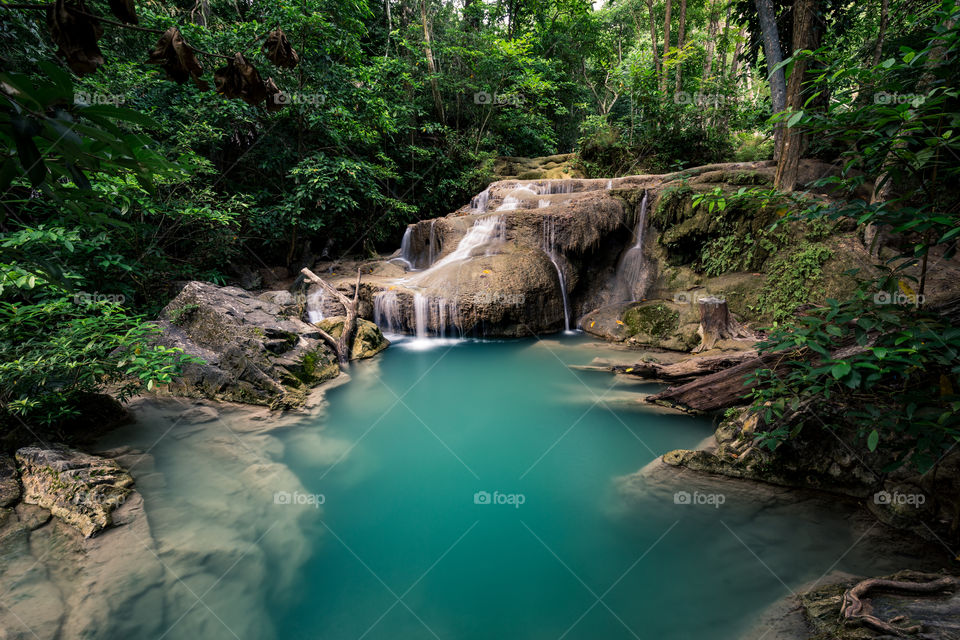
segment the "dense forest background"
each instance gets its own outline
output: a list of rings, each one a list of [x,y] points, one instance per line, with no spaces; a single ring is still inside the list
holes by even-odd
[[[840,194],[871,186],[870,200],[845,199],[801,213],[909,232],[898,269],[921,262],[933,246],[950,253],[958,235],[956,191],[960,150],[958,94],[956,3],[893,0],[841,3],[830,0],[622,0],[593,4],[579,0],[191,0],[186,2],[59,0],[48,4],[0,2],[0,140],[0,263],[1,427],[9,439],[81,415],[79,398],[116,383],[121,397],[171,379],[183,358],[153,343],[150,319],[170,297],[170,284],[190,278],[227,284],[251,267],[282,265],[294,270],[318,260],[393,250],[407,224],[455,210],[492,180],[496,157],[574,153],[581,170],[592,178],[664,171],[721,161],[777,159],[779,192],[793,192],[799,155],[835,162],[844,170],[833,186]],[[862,391],[938,357],[937,368],[956,374],[949,352],[927,350],[875,375],[855,365],[799,374],[796,384],[822,392],[821,378]],[[933,421],[937,448],[955,432],[935,425],[956,408],[937,399]],[[286,35],[282,57],[268,44],[278,28]],[[801,398],[804,391],[776,388],[772,396]],[[923,326],[958,347],[960,337]],[[819,327],[810,341],[837,337]],[[898,327],[916,320],[884,319]]]

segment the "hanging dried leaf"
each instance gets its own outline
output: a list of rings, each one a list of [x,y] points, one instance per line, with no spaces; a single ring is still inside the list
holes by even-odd
[[[135,25],[139,23],[134,2],[133,0],[109,0],[109,5],[112,13],[120,20],[126,23]]]
[[[226,65],[215,72],[214,79],[217,92],[229,98],[239,98],[252,105],[260,104],[267,98],[267,87],[256,68],[247,62],[241,54],[237,53]]]
[[[262,49],[267,58],[276,66],[284,68],[295,68],[299,62],[299,57],[296,51],[292,47],[283,31],[279,28],[269,33]]]
[[[80,76],[93,72],[104,63],[104,59],[97,42],[104,32],[98,19],[91,16],[83,0],[58,0],[47,9],[47,25],[54,43],[58,45],[58,55],[64,58],[69,67]]]
[[[287,101],[285,94],[282,93],[274,81],[271,76],[265,83],[265,89],[267,94],[266,103],[266,109],[270,112],[275,112],[283,109]]]
[[[205,90],[209,88],[208,84],[200,79],[203,69],[196,57],[192,48],[187,44],[182,35],[176,27],[170,27],[162,35],[155,48],[150,54],[147,64],[160,65],[166,73],[167,78],[181,84],[192,78],[199,88]]]

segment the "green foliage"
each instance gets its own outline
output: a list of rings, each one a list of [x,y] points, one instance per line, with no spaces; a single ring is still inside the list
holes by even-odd
[[[766,352],[783,354],[791,365],[785,374],[760,369],[754,379],[761,384],[754,392],[754,410],[759,412],[768,426],[760,440],[771,449],[807,424],[821,426],[843,436],[851,432],[855,439],[848,444],[865,446],[872,451],[880,446],[895,454],[896,466],[910,460],[920,471],[926,471],[960,440],[960,395],[956,394],[960,380],[960,328],[954,327],[940,317],[905,306],[877,304],[872,294],[861,292],[853,299],[845,302],[829,300],[827,305],[795,320],[791,325],[776,329],[761,347]]]
[[[823,297],[822,266],[832,255],[831,250],[821,243],[803,243],[791,251],[781,252],[769,261],[764,285],[759,295],[755,311],[760,314],[778,321],[782,321],[792,316],[798,307]]]

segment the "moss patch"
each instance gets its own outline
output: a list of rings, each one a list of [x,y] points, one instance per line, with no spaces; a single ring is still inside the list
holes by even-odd
[[[663,304],[657,304],[638,307],[632,307],[623,314],[623,322],[627,326],[630,336],[644,334],[662,339],[678,329],[679,313]]]

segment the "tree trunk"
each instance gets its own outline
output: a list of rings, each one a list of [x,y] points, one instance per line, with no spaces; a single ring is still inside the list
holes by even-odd
[[[648,9],[649,26],[652,48],[656,72],[659,77],[662,72],[662,65],[658,50],[656,31],[654,12],[653,0],[646,0],[646,4]]]
[[[784,70],[780,68],[771,73],[774,68],[782,62],[782,55],[775,11],[771,0],[754,0],[762,33],[764,53],[770,86],[772,109],[774,113],[784,111],[786,103],[786,86]],[[783,135],[783,125],[777,124],[774,130],[775,143],[774,160],[778,159]]]
[[[842,598],[841,618],[846,626],[863,626],[887,637],[903,637],[920,633],[924,630],[921,625],[906,627],[892,624],[898,620],[885,621],[874,615],[873,606],[863,601],[870,592],[880,591],[907,594],[912,596],[935,595],[947,589],[955,589],[958,585],[958,579],[952,576],[941,576],[926,574],[929,582],[913,582],[875,578],[863,580],[845,592]]]
[[[705,59],[702,79],[706,82],[712,74],[713,61],[716,49],[716,39],[719,21],[719,17],[715,1],[711,3],[710,8],[708,33],[706,45]]]
[[[713,297],[699,298],[698,304],[700,315],[700,325],[698,329],[698,334],[701,339],[701,343],[693,352],[700,352],[711,349],[716,345],[717,341],[730,339],[745,338],[751,335],[730,315],[726,300]]]
[[[889,18],[889,0],[882,0],[880,21],[879,26],[879,30],[873,56],[872,63],[874,67],[879,64],[884,44],[885,36]]]
[[[385,0],[386,24],[387,28],[385,52],[384,57],[388,59],[390,50],[390,43],[392,28],[391,1],[393,0]]]
[[[778,157],[774,184],[779,190],[790,192],[796,188],[800,158],[806,143],[806,137],[799,128],[784,128],[781,153]],[[802,50],[815,49],[814,19],[817,8],[817,0],[794,0],[793,9],[794,18],[792,39],[794,56]],[[799,110],[803,107],[804,98],[803,85],[806,77],[807,61],[803,59],[795,59],[787,88],[786,107],[791,112]]]
[[[720,53],[720,62],[718,72],[718,76],[722,78],[726,75],[727,55],[727,51],[729,43],[729,30],[731,14],[733,7],[732,3],[728,6],[722,30],[722,35],[720,39],[721,50]]]
[[[345,309],[346,316],[342,332],[338,339],[318,327],[315,327],[327,344],[334,350],[341,367],[348,365],[351,356],[354,336],[355,336],[358,313],[358,302],[360,289],[361,273],[359,269],[358,270],[353,299],[351,300],[334,287],[323,280],[307,268],[303,268],[301,272],[307,280],[316,284],[335,297]]]
[[[753,387],[747,384],[748,378],[758,369],[771,369],[779,373],[786,373],[787,367],[782,354],[765,354],[732,367],[699,378],[685,384],[671,387],[659,393],[646,397],[645,402],[702,413],[714,411],[745,403]]]
[[[672,0],[666,0],[665,15],[663,54],[663,65],[662,74],[660,78],[660,89],[661,93],[666,93],[667,77],[669,73],[668,69],[667,60],[669,54],[670,44],[671,16],[672,4]]]
[[[733,55],[729,76],[734,82],[737,87],[739,84],[739,77],[738,79],[740,61],[743,53],[746,39],[746,28],[741,28],[738,32],[737,37],[737,41]]]
[[[682,51],[684,45],[686,21],[686,16],[687,0],[681,0],[680,11],[678,37],[678,51]],[[682,62],[678,62],[676,66],[676,72],[675,91],[679,93],[682,88]]]
[[[436,75],[437,72],[432,50],[431,39],[428,21],[426,4],[427,0],[421,0],[420,4],[421,14],[421,18],[424,36],[424,51],[427,63],[427,69],[430,76],[430,83],[436,110],[441,122],[445,122],[445,117],[443,104]]]

